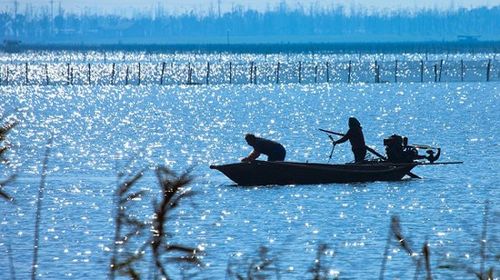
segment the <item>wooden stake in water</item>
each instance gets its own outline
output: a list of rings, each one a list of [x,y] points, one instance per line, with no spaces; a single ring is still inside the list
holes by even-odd
[[[207,66],[206,77],[206,84],[209,85],[210,75],[210,62],[207,62]]]
[[[465,81],[464,80],[464,71],[465,71],[463,59],[461,59],[461,82]]]
[[[25,84],[28,85],[29,83],[29,79],[28,77],[29,73],[28,75],[29,70],[28,67],[28,63],[25,63]]]
[[[488,82],[490,81],[491,65],[491,59],[488,60],[487,68],[486,77],[486,81]]]
[[[138,66],[138,85],[142,84],[141,83],[141,64],[139,61]]]
[[[48,159],[50,152],[50,148],[52,144],[53,139],[51,137],[46,146],[45,153],[43,160],[42,167],[41,179],[38,193],[36,214],[35,219],[34,245],[33,249],[34,249],[32,265],[32,270],[31,279],[34,280],[36,279],[36,274],[38,266],[38,258],[39,242],[40,226],[41,216],[42,202],[44,194],[45,183],[47,175],[47,171]]]
[[[250,70],[249,83],[253,83],[254,79],[253,78],[254,63],[253,60],[250,64]]]
[[[162,66],[160,80],[160,85],[163,85],[164,74],[166,65],[165,61],[164,63],[163,61]]]
[[[125,85],[128,85],[129,81],[129,67],[127,64],[126,70],[125,81]]]
[[[420,82],[423,83],[424,81],[424,62],[422,59],[420,62]]]
[[[351,78],[352,64],[351,60],[349,60],[348,69],[348,81],[346,82],[351,83]]]
[[[394,76],[394,80],[396,84],[398,81],[398,61],[396,58],[395,63]]]
[[[303,62],[299,61],[298,72],[298,82],[301,83],[302,81],[302,63]]]
[[[68,85],[71,84],[70,73],[70,63],[67,63],[67,83]]]
[[[326,62],[326,82],[329,83],[330,79],[330,67],[329,62]]]
[[[91,65],[92,64],[88,63],[88,85],[91,85]]]
[[[439,73],[439,82],[441,82],[441,78],[443,69],[443,59],[440,60]]]
[[[48,66],[49,65],[45,64],[45,68],[46,80],[46,85],[49,85],[49,75]]]
[[[192,84],[192,70],[191,65],[192,64],[188,63],[188,71],[187,84]]]
[[[111,79],[111,85],[114,85],[115,73],[115,63],[112,64]]]
[[[254,66],[254,72],[253,70],[254,74],[254,84],[257,84],[257,79],[258,81],[257,76],[258,78],[257,73],[257,65]]]
[[[376,59],[374,63],[375,77],[375,83],[379,83],[380,82],[379,71],[379,67]]]
[[[229,62],[229,84],[232,84],[232,62]]]
[[[279,84],[280,80],[279,81],[280,69],[280,63],[278,60],[276,70],[276,84]]]
[[[318,75],[319,73],[318,68],[318,64],[316,64],[315,67],[315,78],[314,82],[317,83],[318,83]]]

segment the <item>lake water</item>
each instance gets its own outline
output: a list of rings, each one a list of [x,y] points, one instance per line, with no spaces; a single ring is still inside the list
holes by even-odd
[[[20,125],[8,136],[14,147],[9,155],[12,167],[1,169],[4,175],[16,172],[20,177],[5,190],[16,198],[15,205],[0,200],[1,221],[0,228],[0,279],[11,278],[7,250],[10,245],[16,279],[26,279],[30,276],[36,204],[45,144],[52,135],[53,145],[50,153],[40,228],[39,279],[107,279],[113,231],[113,196],[118,171],[133,171],[162,164],[179,173],[191,167],[195,182],[190,186],[195,195],[182,202],[169,224],[172,242],[204,248],[203,267],[197,274],[198,279],[220,279],[226,276],[228,267],[245,275],[249,262],[258,256],[259,247],[266,246],[282,279],[310,279],[318,244],[328,244],[329,248],[321,263],[341,279],[371,279],[379,277],[392,214],[400,216],[402,231],[416,252],[427,239],[430,245],[432,272],[439,279],[475,278],[464,267],[480,271],[480,247],[485,201],[490,200],[486,267],[498,266],[499,240],[499,190],[500,84],[496,82],[473,83],[316,84],[306,85],[130,86],[1,86],[2,113],[15,115]],[[424,179],[395,182],[242,188],[207,166],[237,161],[251,152],[242,137],[249,132],[281,142],[287,148],[287,159],[295,161],[327,162],[331,147],[329,140],[318,128],[346,131],[349,116],[355,116],[361,121],[367,143],[383,152],[382,139],[395,133],[408,136],[410,143],[426,144],[443,147],[442,161],[465,161],[462,165],[416,167],[413,171]],[[385,275],[387,279],[408,279],[416,273],[413,261],[394,241],[390,243]],[[158,189],[154,172],[148,171],[135,188],[150,191],[134,210],[142,217],[151,217],[151,201]],[[333,161],[343,163],[353,160],[348,143],[335,148]],[[174,264],[169,267],[170,275],[181,279],[181,271]],[[146,259],[139,265],[145,279],[150,265]],[[465,266],[455,270],[438,268],[448,264]]]

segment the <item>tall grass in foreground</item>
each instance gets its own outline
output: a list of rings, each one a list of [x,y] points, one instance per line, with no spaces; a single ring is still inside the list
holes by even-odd
[[[112,253],[110,266],[109,279],[115,279],[115,272],[117,271],[122,275],[127,275],[132,279],[139,279],[139,274],[134,267],[134,264],[142,258],[143,253],[133,253],[126,251],[120,255],[118,255],[119,249],[128,245],[128,243],[133,236],[140,235],[146,227],[146,223],[130,215],[128,215],[126,211],[130,203],[136,199],[140,198],[144,195],[144,191],[130,192],[132,186],[144,175],[144,169],[135,174],[127,176],[123,173],[118,173],[117,178],[119,181],[114,199],[115,199],[116,211],[114,219],[115,223],[115,228],[114,241],[112,247]],[[125,229],[128,229],[128,233],[122,234]],[[142,252],[143,250],[138,251]]]
[[[488,229],[489,211],[489,207],[490,202],[487,200],[485,203],[483,215],[483,221],[481,235],[479,242],[480,242],[479,256],[480,258],[480,266],[479,270],[468,264],[462,262],[458,260],[454,260],[449,263],[441,265],[437,268],[444,269],[464,271],[469,274],[473,275],[479,280],[490,280],[497,279],[494,275],[494,266],[489,267],[491,268],[486,268],[486,263],[489,259],[493,259],[497,262],[500,261],[500,256],[497,251],[497,255],[491,256],[487,254],[488,242]]]
[[[1,121],[2,125],[0,127],[0,167],[9,166],[9,161],[6,154],[10,147],[6,140],[8,133],[17,125],[16,121],[10,120],[12,121]],[[13,202],[14,200],[13,196],[4,191],[4,187],[15,180],[16,176],[17,175],[13,174],[4,179],[0,181],[0,198],[1,198],[10,202]],[[14,263],[12,255],[12,249],[10,243],[6,240],[7,249],[7,253],[9,264],[10,279],[14,280],[16,279],[15,272]]]
[[[53,139],[51,137],[46,146],[45,152],[42,165],[41,179],[38,193],[36,214],[35,219],[34,241],[33,250],[33,254],[31,279],[35,280],[38,266],[39,237],[40,229],[41,216],[43,196],[44,196],[45,183],[47,174],[47,170],[48,160]]]
[[[9,161],[6,156],[6,154],[10,147],[10,145],[5,141],[8,133],[18,124],[14,121],[6,121],[5,123],[1,120],[2,125],[0,127],[0,167],[7,166],[9,165]],[[10,183],[15,179],[16,175],[14,174],[5,179],[0,180],[0,197],[8,201],[13,201],[13,197],[7,193],[4,189],[5,186]]]
[[[180,244],[173,244],[170,240],[172,234],[168,232],[167,225],[172,215],[181,202],[193,194],[187,187],[193,181],[188,171],[179,176],[164,166],[159,166],[154,170],[160,190],[160,200],[153,199],[153,214],[151,220],[142,220],[133,216],[129,211],[132,207],[131,202],[142,199],[146,191],[132,191],[132,187],[143,177],[145,171],[142,170],[126,178],[118,178],[124,180],[118,186],[115,196],[116,203],[115,224],[115,234],[110,265],[109,278],[114,279],[116,273],[134,279],[144,279],[140,271],[147,271],[142,266],[149,266],[149,279],[171,279],[167,268],[168,264],[185,264],[201,268],[202,263],[199,257],[201,252],[196,248]],[[145,257],[149,254],[152,262],[145,261]]]
[[[427,239],[424,243],[420,252],[416,253],[413,249],[408,240],[404,235],[402,231],[399,218],[396,216],[391,216],[391,223],[384,252],[379,278],[382,280],[384,277],[390,244],[393,237],[397,242],[399,247],[401,247],[412,259],[415,266],[414,280],[419,279],[423,268],[425,271],[425,280],[433,280],[430,259],[430,248]],[[455,261],[451,264],[439,265],[438,268],[441,269],[460,270],[475,275],[478,280],[494,280],[494,270],[493,266],[485,271],[485,264],[489,257],[486,253],[487,243],[488,222],[489,212],[489,202],[486,200],[483,216],[483,223],[480,244],[480,267],[479,271],[473,268],[472,266]],[[498,260],[498,256],[494,257]]]
[[[280,270],[278,264],[278,259],[275,257],[270,255],[270,250],[265,246],[260,246],[258,250],[257,256],[252,258],[251,257],[245,258],[241,262],[237,262],[231,259],[229,259],[226,269],[226,274],[225,278],[228,279],[249,280],[256,279],[281,279]]]

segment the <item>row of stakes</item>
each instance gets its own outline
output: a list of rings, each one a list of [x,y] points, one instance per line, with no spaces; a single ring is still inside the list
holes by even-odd
[[[248,83],[257,84],[257,66],[255,62],[250,62]],[[440,59],[439,64],[434,64],[434,82],[441,82],[442,71],[444,61]],[[186,84],[190,85],[201,84],[193,82],[193,74],[194,70],[191,66],[191,63],[188,63],[188,67]],[[73,85],[74,76],[73,69],[69,63],[67,65],[67,84]],[[380,83],[381,71],[380,66],[376,60],[374,63],[375,83]],[[280,69],[281,63],[277,62],[275,70],[275,83],[280,84]],[[163,61],[160,75],[159,84],[163,86],[166,67],[166,63]],[[486,66],[486,81],[491,81],[491,58]],[[206,70],[205,84],[210,84],[210,63],[207,61]],[[352,79],[352,61],[348,62],[348,70],[347,83],[351,83]],[[302,62],[299,62],[297,71],[298,83],[302,83]],[[420,60],[420,82],[424,82],[424,61]],[[233,63],[229,62],[229,84],[233,84]],[[25,62],[25,84],[29,85],[29,64]],[[398,61],[396,60],[394,65],[394,82],[398,82]],[[87,63],[87,83],[91,85],[91,64]],[[49,73],[47,64],[45,64],[45,84],[49,86],[50,82]],[[326,61],[326,82],[330,83],[330,64]],[[0,84],[9,85],[8,67],[4,80],[0,78]],[[111,84],[114,84],[116,63],[112,63]],[[130,73],[129,66],[126,66],[125,85],[129,85],[129,77]],[[464,82],[464,74],[465,70],[464,61],[461,59],[461,81]],[[141,63],[138,63],[138,79],[137,84],[141,85]],[[315,74],[314,83],[318,83],[318,64],[315,65]]]

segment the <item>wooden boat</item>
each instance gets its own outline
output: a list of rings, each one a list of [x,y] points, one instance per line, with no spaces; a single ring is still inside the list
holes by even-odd
[[[264,185],[312,184],[344,183],[359,182],[382,181],[396,181],[400,180],[416,166],[422,164],[418,162],[406,163],[398,163],[382,162],[378,161],[354,164],[331,164],[311,163],[289,162],[285,161],[279,162],[257,161],[236,163],[221,165],[211,165],[210,168],[218,170],[239,185],[247,186]]]

